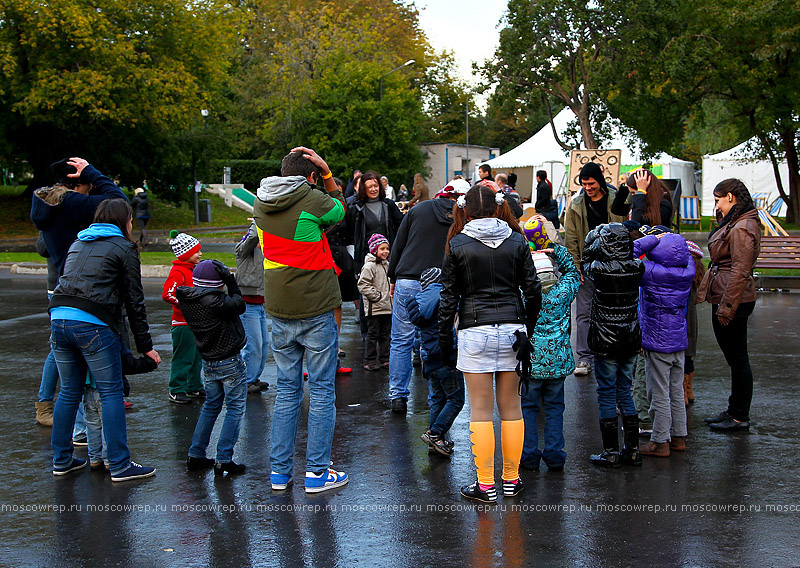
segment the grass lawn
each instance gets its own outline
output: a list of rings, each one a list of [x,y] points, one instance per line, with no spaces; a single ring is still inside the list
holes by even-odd
[[[0,252],[0,262],[5,263],[46,263],[46,259],[40,256],[36,253]],[[140,255],[142,264],[147,265],[167,265],[172,263],[176,256],[171,252],[142,252]],[[226,266],[232,267],[236,266],[235,254],[231,253],[227,253],[210,251],[203,253],[203,260],[219,260],[226,264]]]
[[[235,207],[227,207],[221,197],[202,191],[200,199],[210,199],[212,222],[194,225],[194,210],[192,205],[182,204],[178,207],[149,194],[151,219],[147,226],[148,230],[190,229],[194,227],[248,225],[249,214]],[[36,237],[38,232],[30,220],[31,201],[23,196],[25,186],[0,186],[0,238]],[[231,237],[241,237],[240,233],[231,233]],[[135,222],[134,224],[134,234],[138,234]],[[128,195],[132,199],[132,192]]]

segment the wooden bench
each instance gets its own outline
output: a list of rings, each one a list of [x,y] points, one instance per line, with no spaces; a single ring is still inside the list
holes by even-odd
[[[786,236],[763,236],[761,239],[761,248],[759,256],[754,267],[756,269],[800,269],[800,237]]]

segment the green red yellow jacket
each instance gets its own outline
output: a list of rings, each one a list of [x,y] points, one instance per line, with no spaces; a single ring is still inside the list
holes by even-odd
[[[258,190],[254,213],[261,247],[264,255],[265,309],[272,316],[287,319],[301,319],[313,317],[341,306],[341,295],[330,249],[323,228],[340,222],[346,213],[342,194],[338,191],[328,194],[314,188],[301,176],[264,178]]]

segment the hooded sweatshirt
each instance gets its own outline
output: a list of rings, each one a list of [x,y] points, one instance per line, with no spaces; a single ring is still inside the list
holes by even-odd
[[[286,319],[305,319],[324,313],[341,305],[341,296],[330,248],[323,228],[334,225],[344,218],[345,208],[341,191],[326,193],[313,188],[303,176],[262,178],[254,209],[254,217],[264,258],[265,310],[273,316]]]
[[[453,211],[454,201],[446,198],[437,198],[421,202],[411,209],[406,214],[399,228],[392,247],[389,269],[389,278],[393,282],[399,279],[419,280],[421,272],[432,266],[442,266],[444,256],[447,234],[453,221]]]
[[[59,275],[63,273],[67,252],[81,230],[86,228],[92,223],[97,206],[105,199],[120,198],[127,199],[123,192],[107,177],[102,174],[91,165],[87,165],[82,171],[79,179],[80,183],[91,183],[93,188],[88,196],[62,186],[45,187],[36,190],[32,196],[31,219],[35,226],[41,231],[44,242]]]

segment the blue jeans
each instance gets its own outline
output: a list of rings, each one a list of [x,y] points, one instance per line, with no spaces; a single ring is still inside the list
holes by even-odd
[[[430,408],[429,430],[433,435],[443,436],[448,432],[464,405],[465,397],[464,376],[459,370],[444,366],[432,371],[425,373],[428,380],[429,394],[428,400]]]
[[[51,349],[44,364],[38,397],[39,402],[50,401],[54,399],[59,377],[56,361],[52,349]],[[83,406],[79,405],[73,430],[73,439],[87,433],[87,427],[84,418]]]
[[[391,348],[389,362],[389,399],[408,398],[410,392],[408,387],[413,370],[412,361],[412,348],[415,339],[416,327],[409,319],[406,309],[406,301],[421,291],[419,280],[399,279],[395,284],[393,303],[391,339]]]
[[[247,384],[253,383],[259,379],[264,370],[270,346],[270,337],[267,322],[267,316],[263,304],[246,303],[246,310],[240,317],[248,341],[242,351],[242,355],[246,366]]]
[[[597,390],[600,419],[613,418],[617,416],[617,408],[618,406],[623,416],[637,415],[631,392],[637,354],[634,354],[627,358],[605,358],[595,355],[595,367],[594,371],[597,384]]]
[[[525,427],[525,432],[521,463],[534,469],[538,468],[541,458],[549,467],[562,466],[566,461],[565,442],[563,431],[563,414],[565,409],[564,396],[564,379],[550,379],[546,380],[529,380],[527,390],[521,401],[522,410]],[[540,409],[540,398],[543,403],[545,413],[544,434],[544,451],[539,449],[539,442],[537,421]]]
[[[233,357],[218,361],[203,360],[203,372],[206,397],[193,434],[191,446],[188,453],[190,457],[205,458],[212,431],[224,403],[226,412],[217,444],[216,461],[220,463],[228,463],[232,461],[235,445],[238,440],[241,422],[244,415],[247,392],[245,363],[240,353]]]
[[[77,411],[82,401],[87,369],[92,372],[102,404],[102,417],[111,475],[119,474],[130,466],[130,454],[127,444],[121,361],[121,341],[119,335],[109,327],[70,320],[52,320],[51,325],[51,342],[61,381],[61,390],[54,409],[53,427],[51,443],[54,454],[54,467],[66,467],[71,463],[73,454],[72,431]]]
[[[96,388],[86,386],[84,390],[83,400],[83,404],[85,419],[88,450],[89,463],[107,462],[106,450],[103,439],[102,406],[99,393]]]
[[[294,464],[294,449],[304,392],[303,359],[305,355],[310,395],[306,457],[306,471],[318,474],[328,470],[330,463],[330,457],[336,413],[335,402],[335,378],[338,365],[338,331],[332,310],[311,318],[295,319],[272,318],[272,349],[277,368],[277,383],[271,435],[271,471],[292,476]]]

